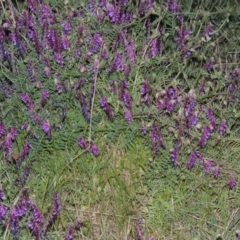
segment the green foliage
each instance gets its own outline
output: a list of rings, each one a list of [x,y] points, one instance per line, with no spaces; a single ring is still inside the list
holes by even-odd
[[[62,239],[68,223],[80,218],[85,220],[81,230],[75,236],[95,239],[101,236],[108,239],[114,234],[116,239],[136,238],[136,220],[141,217],[146,221],[143,228],[146,239],[153,234],[159,239],[215,239],[218,233],[225,239],[234,239],[234,231],[238,230],[239,222],[238,217],[239,187],[228,190],[228,179],[233,178],[239,180],[238,160],[240,143],[239,132],[239,78],[238,59],[239,35],[238,31],[239,5],[230,0],[212,1],[178,1],[183,15],[179,14],[167,10],[166,1],[155,1],[153,8],[142,13],[139,9],[142,1],[129,1],[127,5],[122,7],[126,14],[133,13],[133,18],[123,23],[114,23],[112,18],[108,16],[109,9],[99,7],[95,13],[91,8],[91,1],[45,1],[54,16],[44,27],[40,5],[36,3],[36,13],[31,13],[32,9],[28,7],[31,1],[7,5],[2,3],[1,23],[10,23],[9,29],[0,29],[6,35],[0,45],[7,53],[0,49],[0,122],[4,124],[6,132],[0,136],[1,144],[1,185],[7,197],[5,203],[11,210],[16,205],[24,187],[29,188],[32,201],[37,203],[47,220],[50,210],[52,193],[56,191],[61,195],[63,210],[47,235],[48,239]],[[188,97],[193,97],[196,103],[193,107],[199,121],[197,126],[187,127],[186,101]],[[204,133],[204,127],[212,124],[206,114],[208,108],[213,110],[216,126],[207,142],[206,146],[201,146],[200,142]],[[62,25],[66,19],[70,22],[72,30],[68,37],[70,48],[63,50],[62,38],[65,34]],[[13,126],[19,131],[11,147],[9,164],[4,161],[8,156],[6,144]],[[153,125],[158,127],[164,144],[154,152]],[[191,170],[187,169],[190,154],[195,150],[201,152],[202,156]],[[31,149],[20,166],[16,166],[26,142],[31,143]],[[30,175],[26,183],[19,186],[18,180],[22,178],[23,170],[27,165],[30,169]],[[109,119],[108,113],[100,103],[101,97],[106,97],[114,119]],[[25,217],[21,221],[21,238],[31,238],[27,227],[22,226],[28,221]],[[219,125],[224,118],[229,126],[225,134],[219,134]],[[171,151],[181,142],[178,158],[176,162],[172,158]],[[85,149],[80,149],[78,145],[78,137],[84,137],[87,145]],[[21,98],[21,93],[27,93],[31,101],[31,108]],[[93,142],[100,150],[100,155],[96,158],[91,148]],[[44,131],[43,122],[50,123],[51,137]],[[213,175],[213,168],[220,165],[220,175],[216,180]],[[213,33],[203,36],[205,29],[211,21]],[[43,104],[42,91],[49,90],[49,97]],[[127,120],[125,114],[126,109],[132,113],[133,121]],[[142,93],[144,84],[148,84],[150,88],[148,95]],[[10,228],[0,231],[3,236],[10,236]],[[172,89],[177,95],[177,99],[167,96]],[[11,40],[16,32],[19,34],[18,43]],[[153,43],[156,39],[158,51],[155,57]],[[210,59],[214,66],[209,70],[206,65]],[[213,166],[210,170],[205,166],[210,160]],[[174,102],[173,110],[168,110],[168,104]],[[94,40],[98,33],[100,37],[100,44]],[[126,91],[131,96],[128,103],[126,95]],[[77,56],[76,51],[79,47],[81,54]],[[31,15],[31,19],[26,18],[26,12]],[[60,55],[65,63],[56,58]],[[105,49],[109,57],[103,56]],[[34,25],[25,24],[32,20]],[[233,76],[233,71],[237,71],[237,76]],[[161,110],[161,100],[165,106]],[[230,89],[231,83],[236,90]],[[181,44],[180,38],[185,38]],[[123,87],[125,79],[127,86]],[[116,60],[120,55],[121,61]],[[46,74],[46,67],[50,74]],[[111,90],[114,85],[115,91]]]

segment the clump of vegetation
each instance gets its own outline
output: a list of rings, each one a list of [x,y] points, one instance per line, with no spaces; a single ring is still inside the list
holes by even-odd
[[[135,168],[144,172],[132,176],[139,177],[148,190],[132,194],[152,196],[144,203],[153,206],[156,200],[153,193],[162,197],[164,202],[170,200],[163,188],[157,191],[158,178],[162,177],[163,181],[171,188],[173,182],[181,184],[200,175],[204,177],[204,184],[216,184],[218,188],[224,187],[225,191],[234,190],[237,185],[238,171],[234,167],[239,146],[238,125],[240,74],[237,47],[239,37],[235,29],[234,19],[238,16],[239,6],[229,1],[212,2],[198,1],[200,3],[170,0],[157,2],[149,1],[88,1],[79,3],[72,1],[64,2],[28,0],[22,3],[2,3],[1,8],[0,46],[1,72],[0,85],[1,111],[0,134],[3,172],[1,176],[0,201],[0,222],[3,236],[11,235],[15,239],[31,234],[37,239],[48,237],[62,238],[65,230],[65,239],[72,239],[77,232],[83,236],[95,236],[91,229],[91,224],[80,219],[61,212],[61,200],[71,189],[71,173],[74,172],[75,184],[80,181],[83,186],[87,186],[85,176],[93,181],[85,192],[96,190],[105,195],[107,185],[113,186],[112,178],[125,189],[122,193],[132,196],[120,177],[125,166],[110,169],[105,180],[96,177],[96,169],[103,173],[110,162],[100,160],[101,156],[106,157],[108,149],[122,149],[120,160],[129,151],[135,155],[139,146],[143,146],[148,158],[141,150],[140,161]],[[143,240],[144,231],[142,219],[136,213],[135,222],[126,235]],[[150,239],[155,239],[150,235],[163,236],[163,232],[156,232],[156,227],[144,235]],[[77,199],[73,196],[73,200],[64,202],[66,207],[79,208],[81,204],[72,203]],[[154,210],[150,212],[146,223],[151,225],[155,220]],[[34,177],[41,177],[39,190],[35,190],[37,183]],[[156,221],[160,226],[167,213],[162,213],[160,221]],[[46,203],[53,194],[53,205]],[[184,199],[190,195],[188,191],[179,198]],[[168,221],[179,221],[179,215]],[[57,163],[56,154],[63,154]],[[189,237],[197,235],[189,230]],[[51,187],[49,178],[45,177],[46,173],[51,176]],[[80,159],[86,161],[79,166]],[[81,180],[77,174],[85,175]],[[190,190],[179,185],[179,189]],[[167,211],[173,211],[171,207],[166,207]],[[165,231],[170,231],[166,223]],[[165,173],[170,174],[166,180]]]

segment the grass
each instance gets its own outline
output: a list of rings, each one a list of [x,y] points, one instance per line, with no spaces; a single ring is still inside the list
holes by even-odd
[[[223,160],[219,161],[222,171],[219,179],[214,179],[212,175],[205,173],[198,166],[189,172],[184,166],[174,169],[171,165],[168,158],[160,157],[153,160],[150,151],[139,138],[134,145],[134,149],[126,151],[117,146],[121,145],[121,139],[115,144],[104,145],[103,138],[98,141],[102,153],[97,158],[85,153],[73,161],[70,160],[74,157],[68,151],[54,151],[48,154],[40,154],[36,160],[37,164],[33,164],[33,169],[26,186],[30,189],[31,197],[39,206],[47,217],[51,207],[51,194],[55,191],[60,192],[63,210],[54,227],[57,230],[50,233],[48,239],[63,239],[63,232],[69,222],[74,222],[77,218],[84,222],[80,231],[76,233],[76,239],[136,239],[136,221],[141,218],[144,222],[143,229],[144,240],[153,235],[158,239],[216,239],[220,236],[224,239],[235,239],[235,233],[239,227],[240,214],[239,209],[240,200],[239,196],[240,192],[238,186],[230,191],[226,185],[224,175],[230,172],[239,175],[239,169],[236,164],[238,153],[232,154],[233,167]]]
[[[190,148],[184,143],[181,159],[176,168],[173,167],[169,158],[169,152],[176,139],[170,136],[177,132],[169,133],[169,127],[176,119],[165,114],[162,119],[161,113],[157,113],[153,116],[160,122],[164,119],[165,123],[163,131],[166,141],[167,150],[162,149],[160,154],[154,159],[147,138],[140,137],[138,120],[142,117],[144,120],[154,121],[149,118],[156,106],[145,106],[141,112],[134,107],[134,111],[140,113],[134,118],[138,121],[129,124],[122,118],[121,105],[117,95],[111,93],[110,102],[115,108],[116,120],[109,122],[99,107],[92,105],[93,116],[91,123],[91,132],[81,113],[79,102],[69,93],[66,99],[60,95],[61,104],[68,100],[70,107],[67,112],[66,126],[63,131],[54,131],[52,141],[46,140],[45,134],[38,128],[40,142],[33,141],[31,152],[22,165],[27,165],[31,168],[30,175],[25,186],[29,191],[30,197],[41,209],[46,219],[48,220],[52,205],[52,192],[59,192],[61,199],[62,210],[46,239],[63,239],[69,224],[80,220],[83,224],[79,231],[75,231],[75,239],[103,239],[138,240],[137,233],[137,226],[141,225],[144,240],[153,236],[157,239],[171,240],[196,239],[236,240],[236,232],[240,232],[240,188],[238,183],[232,190],[228,186],[228,180],[233,176],[239,183],[240,169],[239,162],[240,154],[239,115],[239,104],[229,104],[229,108],[218,107],[218,95],[230,93],[221,92],[226,80],[224,74],[231,71],[232,65],[237,66],[237,51],[239,38],[238,33],[231,35],[233,31],[233,21],[229,21],[231,28],[225,30],[214,43],[206,42],[207,48],[202,50],[202,59],[193,60],[190,65],[179,63],[176,57],[168,69],[162,64],[162,75],[158,76],[152,71],[150,75],[153,79],[153,85],[160,80],[161,84],[156,84],[156,93],[172,84],[176,86],[186,84],[182,92],[197,88],[201,78],[205,78],[209,94],[197,96],[200,103],[207,104],[214,108],[214,113],[220,120],[224,116],[228,117],[229,130],[226,135],[213,134],[208,142],[207,148],[201,149],[204,156],[212,160],[215,164],[220,166],[221,172],[217,179],[198,164],[191,170],[186,169]],[[20,197],[16,183],[16,176],[21,177],[13,164],[6,164],[2,153],[0,179],[8,198],[4,202],[10,209]],[[16,125],[28,120],[29,116],[21,112],[21,106],[25,108],[16,94],[15,98],[9,98],[1,107],[2,116],[10,119],[9,126]],[[145,59],[138,62],[142,65],[131,71],[131,80],[134,104],[142,97],[138,93],[142,80],[141,68],[145,67]],[[86,151],[79,148],[76,140],[80,135],[86,138],[90,135],[100,150],[100,155],[96,157]],[[217,59],[214,70],[210,73],[202,69],[198,71],[194,64],[207,59],[208,51],[214,51]],[[16,143],[16,151],[20,152],[28,133],[24,132],[18,135]],[[193,137],[184,139],[193,147],[200,134],[198,130],[192,130]],[[26,229],[26,222],[22,221],[21,239],[33,239]],[[101,94],[107,93],[104,73],[98,86]],[[175,45],[170,45],[164,60],[174,58],[175,53],[171,51]],[[60,108],[53,111],[52,122],[59,122]],[[10,228],[1,231],[4,240],[11,239]],[[163,61],[160,57],[152,60],[154,70]],[[41,113],[40,118],[48,118],[48,112],[45,107]],[[113,79],[122,77],[119,72],[110,77]],[[215,90],[213,82],[218,80],[220,83]],[[15,110],[11,103],[18,101],[18,105]],[[204,124],[209,123],[200,113]],[[220,21],[227,22],[224,14]],[[221,37],[226,42],[223,48]],[[173,28],[171,22],[166,25]],[[69,70],[68,75],[75,73]],[[28,88],[36,88],[31,84]],[[52,110],[50,102],[47,106]],[[222,62],[226,56],[226,63]],[[192,146],[190,140],[194,140]],[[183,92],[181,97],[185,97]]]

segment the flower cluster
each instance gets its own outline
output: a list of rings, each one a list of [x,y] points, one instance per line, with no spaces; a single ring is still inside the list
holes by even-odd
[[[78,139],[79,146],[83,149],[87,149],[88,145],[89,146],[89,150],[94,156],[98,156],[99,154],[99,150],[96,144],[91,141],[87,141],[87,143],[84,138],[83,139],[82,137]]]

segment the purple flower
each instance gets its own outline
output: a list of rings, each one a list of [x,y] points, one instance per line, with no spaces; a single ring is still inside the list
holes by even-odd
[[[187,128],[192,128],[193,127],[197,124],[198,120],[197,113],[193,113],[192,115],[186,117],[186,124]]]
[[[31,80],[32,82],[36,82],[36,78],[34,72],[32,61],[28,61],[27,65],[27,69]]]
[[[203,166],[206,171],[208,172],[212,170],[212,166],[213,164],[212,160],[207,160],[204,164]]]
[[[145,80],[141,87],[141,94],[143,97],[143,101],[147,104],[149,104],[149,95],[151,91],[151,88],[149,84],[149,79],[145,78]]]
[[[27,3],[28,1],[28,6],[33,13],[36,14],[36,2],[33,0],[28,0]]]
[[[65,20],[62,24],[62,25],[64,32],[65,35],[70,35],[71,31],[72,27],[71,29],[71,23],[70,25],[69,21]]]
[[[228,184],[230,189],[233,189],[236,185],[236,180],[233,178],[231,178]]]
[[[176,102],[176,100],[170,100],[166,97],[164,101],[165,101],[166,110],[169,114],[172,113],[172,112],[174,109]]]
[[[178,159],[179,154],[179,150],[176,148],[175,148],[171,150],[170,153],[170,157],[172,161],[174,167],[176,167],[176,163]]]
[[[191,95],[189,96],[187,96],[184,101],[184,105],[185,113],[186,117],[190,116],[192,114],[193,110],[196,105],[196,101],[195,96]]]
[[[36,113],[35,113],[31,116],[34,121],[38,124],[42,125],[43,121],[40,119]]]
[[[204,129],[204,131],[200,140],[199,143],[200,146],[203,147],[205,146],[207,142],[211,135],[211,128],[208,126],[207,125]]]
[[[155,39],[152,39],[149,45],[151,50],[151,55],[153,58],[157,56],[158,52],[157,43],[158,43],[157,38],[153,38]]]
[[[93,54],[97,53],[101,46],[103,41],[102,40],[101,35],[99,34],[94,34],[91,44],[90,50]]]
[[[51,75],[51,71],[50,67],[46,66],[44,69],[44,72],[47,78],[48,76],[48,79]]]
[[[68,228],[67,233],[65,237],[65,240],[72,240],[74,236],[74,230],[73,226],[70,225]]]
[[[127,51],[127,55],[133,65],[135,66],[135,54],[136,48],[134,42],[131,40],[128,41]]]
[[[42,124],[42,129],[48,137],[48,139],[51,139],[52,135],[51,134],[51,127],[49,123],[50,122],[43,121]]]
[[[90,120],[89,112],[88,111],[86,102],[83,94],[80,92],[78,95],[82,111],[82,113],[86,121],[89,122]]]
[[[213,26],[210,22],[207,24],[207,25],[203,34],[203,38],[209,37],[209,36],[213,35],[212,25]]]
[[[60,200],[59,195],[58,193],[54,193],[53,196],[52,210],[50,218],[46,226],[44,232],[44,234],[45,236],[48,230],[52,225],[55,221],[57,217],[60,213],[61,209],[61,204]]]
[[[98,156],[99,155],[99,151],[98,147],[94,144],[92,143],[90,147],[90,152],[92,152],[94,156]]]
[[[115,10],[114,6],[111,4],[107,4],[107,9],[108,15],[112,23],[116,23],[118,18],[117,13]]]
[[[101,107],[102,107],[109,119],[110,120],[114,119],[113,118],[112,110],[110,106],[107,101],[106,97],[102,96],[104,97],[101,97],[100,102]]]
[[[110,72],[119,71],[125,70],[124,69],[124,61],[122,56],[118,51],[114,57],[113,62],[110,69]]]
[[[24,186],[29,176],[29,168],[30,167],[26,166],[23,171],[22,180],[21,178],[22,186]]]
[[[239,70],[238,69],[234,69],[231,73],[231,75],[234,79],[235,78],[239,76]]]
[[[81,53],[81,49],[79,48],[77,48],[75,52],[75,55],[78,61],[79,57],[80,59]]]
[[[79,145],[82,149],[86,149],[86,143],[84,139],[84,137],[83,139],[82,137],[78,139],[78,143]]]
[[[168,10],[175,13],[180,11],[180,8],[176,1],[177,0],[167,0],[167,6]]]
[[[222,135],[226,132],[227,128],[227,124],[225,119],[223,119],[220,124],[219,128],[219,132],[221,136]]]
[[[235,87],[233,83],[228,83],[230,84],[227,84],[228,91],[232,93],[233,92],[235,91]]]
[[[35,237],[36,235],[36,240],[38,240],[42,239],[42,233],[39,226],[35,221],[34,218],[30,218],[30,219],[27,224],[29,228],[32,232]]]
[[[37,205],[33,203],[32,205],[31,203],[31,210],[33,214],[33,218],[34,222],[38,223],[42,228],[44,224],[44,219],[42,214],[40,210]]]
[[[102,58],[104,59],[108,59],[109,57],[109,56],[107,48],[104,47],[102,53]]]
[[[123,100],[125,104],[125,106],[129,108],[130,110],[132,108],[132,104],[131,103],[132,97],[130,93],[126,91],[124,91],[123,96]]]
[[[54,54],[55,60],[57,63],[63,67],[64,65],[64,61],[63,57],[61,53],[55,52]]]
[[[215,178],[219,178],[218,177],[220,173],[220,167],[218,166],[216,166],[213,171],[213,174]]]
[[[59,194],[58,193],[54,193],[53,196],[53,206],[52,215],[55,216],[56,216],[60,213],[61,209],[61,202],[59,196]]]
[[[13,238],[18,239],[19,231],[19,221],[16,210],[15,211],[15,207],[11,212],[9,222],[10,226],[10,230],[13,236]]]
[[[21,100],[24,102],[30,112],[32,109],[32,105],[31,100],[28,94],[26,93],[21,93],[20,96]]]
[[[165,146],[163,142],[163,137],[161,133],[159,128],[156,123],[153,123],[151,130],[150,136],[151,144],[152,142],[152,147],[153,155],[155,156],[159,153],[160,147],[161,147],[165,149]]]
[[[6,216],[7,214],[7,210],[8,210],[7,206],[3,205],[4,204],[0,204],[0,224],[2,224],[2,222]]]
[[[31,146],[32,145],[28,142],[24,142],[26,143],[24,144],[22,152],[18,160],[17,161],[17,165],[19,168],[21,164],[24,159],[29,153]]]
[[[214,61],[210,60],[209,61],[208,60],[204,66],[206,70],[211,71],[213,68],[213,62]]]
[[[69,41],[67,37],[65,36],[63,36],[62,39],[62,46],[64,50],[68,50],[70,47]]]
[[[166,101],[159,99],[157,101],[157,108],[161,110],[165,109],[165,102]]]
[[[147,132],[147,130],[146,125],[143,121],[141,124],[141,132],[144,136]]]
[[[177,98],[177,94],[176,90],[172,87],[169,87],[167,90],[167,96],[169,99],[176,100]]]
[[[129,123],[133,121],[133,119],[132,115],[131,110],[127,109],[125,109],[124,114],[125,118],[127,121]]]
[[[43,90],[42,93],[42,98],[41,103],[42,107],[44,107],[48,98],[49,98],[49,91],[47,90]]]
[[[157,239],[153,236],[152,236],[147,240],[155,240]]]
[[[192,169],[194,166],[197,159],[196,154],[195,156],[195,151],[193,151],[190,156],[187,166],[188,169]]]
[[[115,93],[116,91],[116,80],[112,80],[109,84],[109,89],[110,91]]]

